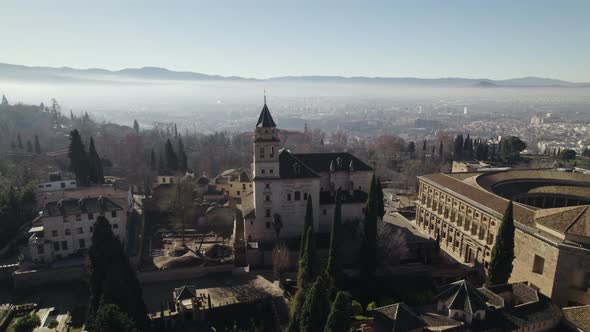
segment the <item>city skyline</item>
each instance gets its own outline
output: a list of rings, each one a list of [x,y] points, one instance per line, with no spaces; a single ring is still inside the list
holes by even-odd
[[[0,62],[32,66],[120,69],[126,68],[155,67],[220,75],[259,78],[307,75],[430,78],[453,77],[503,79],[531,76],[553,78],[576,82],[590,82],[590,71],[585,64],[590,52],[590,46],[582,41],[590,38],[590,29],[585,22],[590,5],[580,1],[551,2],[539,1],[476,3],[464,1],[442,2],[435,1],[403,2],[374,2],[367,4],[353,1],[312,3],[272,2],[210,4],[178,1],[166,5],[155,2],[107,2],[107,6],[66,1],[51,3],[38,2],[34,13],[15,1],[3,2],[7,14],[0,24],[0,34],[7,46],[0,57]]]

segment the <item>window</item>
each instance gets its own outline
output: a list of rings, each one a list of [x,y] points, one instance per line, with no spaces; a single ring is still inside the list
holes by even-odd
[[[274,156],[274,147],[271,147],[270,154],[270,158],[273,158]]]
[[[242,184],[242,190],[246,190],[246,184]]]
[[[307,200],[308,196],[308,193],[304,193],[303,198],[305,200]]]
[[[265,189],[270,189],[270,184],[268,183],[265,184]]]
[[[80,249],[84,249],[85,247],[85,239],[79,239],[79,247]]]
[[[259,155],[261,159],[264,158],[265,152],[264,147],[261,147],[259,151],[260,153]]]
[[[88,220],[93,220],[94,218],[94,217],[93,213],[89,213],[88,216]]]
[[[58,231],[56,230],[52,230],[52,237],[57,237],[58,235]]]
[[[83,234],[84,232],[82,227],[78,227],[77,230],[78,234]]]
[[[90,233],[94,232],[93,231],[93,229],[92,225],[89,229]]]
[[[61,182],[61,188],[65,188],[66,187],[66,183],[65,182]]]
[[[273,174],[274,173],[274,169],[272,168],[270,168],[269,171],[270,174]]]
[[[295,201],[299,201],[301,198],[301,192],[297,191],[294,194],[294,199]]]
[[[327,215],[327,210],[325,209],[323,209],[323,215]]]
[[[111,215],[112,218],[116,218],[117,216],[117,211],[113,211],[112,210]]]
[[[291,195],[289,192],[287,195],[287,201],[291,201]]]
[[[532,272],[535,273],[543,275],[544,263],[544,258],[541,257],[535,254],[534,259]]]
[[[39,255],[43,255],[44,253],[44,246],[42,245],[38,245],[37,248],[37,252]]]
[[[271,199],[270,195],[266,195],[265,197],[265,201],[270,202],[271,200]]]
[[[265,213],[265,217],[271,217],[271,211],[270,209],[266,209]]]
[[[71,230],[69,229],[65,229],[65,235],[71,235]]]
[[[162,178],[162,182],[165,183],[166,183],[166,178]]]
[[[75,215],[75,220],[77,221],[81,221],[81,219],[82,219],[80,214],[76,214],[78,215]]]
[[[55,242],[53,243],[54,245],[54,251],[60,251],[60,246],[59,242]]]
[[[240,195],[240,191],[236,191],[236,195],[239,196]]]
[[[265,174],[265,170],[263,167],[261,170],[261,174]]]
[[[63,251],[64,250],[68,250],[68,245],[67,241],[62,241],[61,246]]]
[[[117,223],[113,223],[112,226],[113,229],[118,229],[118,227],[119,227]]]
[[[268,230],[269,228],[270,230],[271,224],[270,222],[266,222],[266,227]]]

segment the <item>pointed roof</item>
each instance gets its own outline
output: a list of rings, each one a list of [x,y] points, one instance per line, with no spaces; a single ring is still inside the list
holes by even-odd
[[[436,300],[444,302],[446,308],[450,309],[461,310],[467,313],[474,313],[481,310],[485,310],[487,308],[486,297],[478,290],[465,280],[461,280],[442,287],[442,291],[436,296]]]
[[[194,288],[193,286],[181,286],[183,287],[176,288],[175,291],[175,300],[177,301],[181,301],[186,299],[190,299],[194,297],[195,297]]]
[[[266,97],[265,99],[264,105],[263,107],[256,125],[256,127],[269,128],[273,127],[272,128],[276,127],[276,125],[267,106],[266,101]]]
[[[375,319],[383,321],[383,323],[379,322],[376,324],[380,327],[393,332],[401,332],[419,329],[423,329],[426,325],[425,321],[421,318],[410,308],[402,302],[378,308],[375,309],[373,313]],[[380,330],[378,327],[374,330]]]

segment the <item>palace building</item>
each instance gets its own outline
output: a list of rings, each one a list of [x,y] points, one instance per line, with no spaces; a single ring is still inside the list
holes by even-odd
[[[488,267],[499,227],[509,200],[514,201],[515,241],[515,257],[510,282],[525,282],[545,295],[551,297],[556,304],[561,305],[590,303],[590,212],[590,175],[544,169],[546,170],[513,170],[481,173],[472,172],[445,174],[439,173],[419,177],[419,189],[416,219],[417,227],[433,238],[439,239],[441,249],[452,258],[472,266]]]
[[[280,233],[280,238],[296,238],[301,236],[308,198],[312,201],[314,225],[315,232],[329,232],[331,226],[335,204],[335,195],[339,191],[342,202],[342,214],[344,219],[363,218],[363,208],[367,198],[367,194],[373,173],[373,168],[349,153],[310,153],[298,154],[282,148],[276,124],[271,115],[265,99],[264,105],[256,124],[253,140],[253,203],[250,211],[243,211],[244,219],[244,232],[248,242],[275,242],[276,234],[272,223],[279,222],[282,226]]]

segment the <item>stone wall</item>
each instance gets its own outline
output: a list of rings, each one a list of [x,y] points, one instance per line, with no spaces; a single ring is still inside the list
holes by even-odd
[[[44,286],[49,284],[60,283],[79,280],[83,278],[85,272],[83,266],[77,267],[59,268],[51,269],[35,270],[20,272],[14,272],[12,275],[13,282],[16,289],[21,289],[31,287],[35,287]]]
[[[136,274],[141,284],[162,282],[165,281],[179,280],[203,277],[209,274],[222,273],[231,273],[234,268],[234,264],[226,264],[224,265],[211,266],[203,267],[199,266],[195,267],[153,271],[140,271]]]

